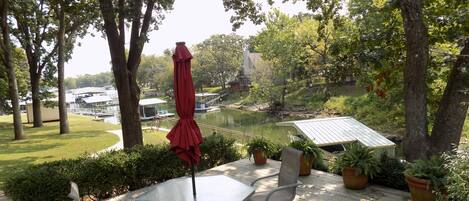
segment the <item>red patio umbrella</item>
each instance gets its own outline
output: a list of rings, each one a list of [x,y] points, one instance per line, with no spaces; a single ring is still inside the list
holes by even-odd
[[[179,117],[180,118],[175,126],[171,130],[166,137],[170,142],[171,150],[190,167],[192,168],[192,176],[193,194],[196,195],[194,171],[194,165],[198,164],[200,160],[200,151],[199,146],[202,142],[201,132],[194,119],[195,101],[195,92],[192,79],[191,70],[191,62],[192,56],[184,42],[178,42],[173,56],[174,68],[174,93],[176,105],[176,109]]]

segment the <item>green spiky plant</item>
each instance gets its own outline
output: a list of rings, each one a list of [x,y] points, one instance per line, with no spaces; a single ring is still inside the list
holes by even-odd
[[[332,171],[337,173],[342,171],[345,167],[351,167],[356,169],[358,174],[366,176],[373,178],[379,171],[379,161],[375,156],[373,150],[360,145],[356,143],[354,143],[346,146],[346,151],[345,151],[339,155],[332,165]]]
[[[444,166],[446,162],[442,157],[438,156],[434,156],[427,160],[417,160],[412,163],[408,164],[404,173],[404,174],[415,177],[421,179],[429,180],[433,191],[440,192],[444,190],[445,182],[446,182],[445,178],[449,171]]]
[[[316,144],[314,144],[311,140],[307,140],[301,139],[303,140],[298,140],[291,142],[289,146],[301,151],[302,151],[305,156],[308,156],[317,159],[322,159],[322,152]]]
[[[268,158],[272,155],[273,151],[273,143],[268,140],[262,137],[255,137],[246,143],[247,152],[249,159],[250,159],[253,154],[255,150],[263,150],[265,154]]]

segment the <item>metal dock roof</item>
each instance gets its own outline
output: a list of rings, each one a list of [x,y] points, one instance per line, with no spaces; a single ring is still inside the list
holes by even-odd
[[[157,98],[150,98],[146,99],[142,99],[139,101],[139,105],[142,106],[153,105],[160,104],[168,102],[167,101]]]
[[[327,118],[293,121],[276,123],[280,126],[293,126],[304,135],[312,140],[313,142],[319,146],[324,146],[349,143],[357,141],[366,146],[372,148],[377,148],[395,146],[395,144],[377,132],[351,117],[337,117],[333,118]]]
[[[102,96],[92,96],[84,98],[83,99],[84,102],[89,104],[93,103],[104,102],[108,102],[113,100],[108,96],[104,96],[104,95]]]

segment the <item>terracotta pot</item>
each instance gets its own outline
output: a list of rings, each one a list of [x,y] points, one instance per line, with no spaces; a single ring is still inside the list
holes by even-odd
[[[409,175],[405,175],[405,179],[408,185],[409,189],[411,193],[411,197],[413,201],[431,201],[434,199],[430,183],[430,181],[425,179],[420,179]]]
[[[253,151],[253,155],[255,163],[255,165],[262,165],[266,164],[267,158],[264,150],[263,150],[258,149]]]
[[[300,171],[299,176],[307,176],[311,174],[311,170],[314,162],[314,158],[310,156],[302,154],[301,158],[300,159]]]
[[[357,169],[355,168],[349,167],[345,167],[342,171],[342,176],[345,187],[349,189],[358,190],[366,188],[368,184],[368,177],[363,175],[359,175]]]

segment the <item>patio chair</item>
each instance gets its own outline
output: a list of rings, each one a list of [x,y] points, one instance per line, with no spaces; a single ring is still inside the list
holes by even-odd
[[[259,178],[252,182],[250,186],[254,186],[257,181],[271,177],[278,176],[278,187],[271,190],[271,191],[256,193],[247,200],[254,201],[291,201],[295,198],[296,194],[296,187],[301,184],[298,180],[299,175],[300,163],[300,159],[302,152],[293,148],[288,147],[283,150],[281,158],[282,160],[280,169],[279,173],[274,174]]]
[[[79,191],[78,189],[78,185],[76,183],[72,182],[70,182],[70,187],[71,185],[70,192],[67,197],[71,198],[74,201],[80,201]]]

